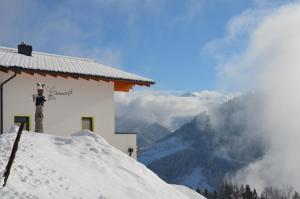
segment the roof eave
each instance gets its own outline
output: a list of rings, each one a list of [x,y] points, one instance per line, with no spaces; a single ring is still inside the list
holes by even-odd
[[[44,76],[48,75],[56,77],[58,76],[66,78],[69,77],[77,79],[80,78],[88,80],[91,79],[96,81],[100,81],[100,80],[108,82],[111,81],[115,83],[116,85],[116,81],[118,84],[123,83],[127,83],[127,86],[122,85],[122,87],[126,87],[127,88],[123,90],[128,92],[133,86],[137,85],[150,87],[150,86],[155,84],[155,82],[153,81],[147,81],[130,79],[122,78],[111,77],[96,75],[92,75],[76,73],[65,72],[36,69],[31,69],[15,66],[1,66],[0,64],[0,71],[6,72],[11,71],[21,74],[19,73],[23,72],[32,75],[36,73],[37,74]],[[124,91],[121,89],[114,89],[117,91]]]

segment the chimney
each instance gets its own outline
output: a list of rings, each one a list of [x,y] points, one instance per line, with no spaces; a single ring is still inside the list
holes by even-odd
[[[28,56],[32,56],[32,46],[27,44],[24,42],[22,42],[22,43],[18,45],[18,53],[21,54]]]

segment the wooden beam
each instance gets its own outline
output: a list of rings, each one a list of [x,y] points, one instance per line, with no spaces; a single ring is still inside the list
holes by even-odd
[[[23,72],[30,75],[34,75],[34,72],[29,70],[24,70]]]
[[[79,79],[79,77],[74,75],[67,75],[70,77],[74,79]]]
[[[90,78],[85,76],[79,76],[79,78],[87,80],[90,80]]]
[[[36,73],[37,74],[45,77],[46,75],[46,73],[38,71],[34,73]]]
[[[101,80],[107,82],[107,83],[111,81],[106,79],[101,78]]]
[[[99,80],[100,82],[100,78],[95,76],[90,76],[89,78],[98,82]]]
[[[68,75],[61,73],[59,73],[58,76],[61,77],[65,78],[66,80],[68,77]]]
[[[48,73],[46,74],[54,77],[57,77],[57,74],[51,73]]]
[[[118,81],[114,81],[114,90],[116,91],[129,92],[130,88],[131,90],[132,88],[135,84],[130,82],[124,82]]]
[[[3,72],[8,73],[9,70],[4,68],[0,68],[0,71]]]

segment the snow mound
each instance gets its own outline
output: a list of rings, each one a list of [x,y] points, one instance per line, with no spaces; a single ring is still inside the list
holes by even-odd
[[[20,126],[14,125],[9,128],[8,132],[5,133],[14,133],[18,132],[19,128],[19,127]]]
[[[95,137],[93,138],[101,137],[91,131],[87,130],[82,130],[80,131],[79,131],[75,133],[71,134],[71,136],[86,136]]]
[[[90,132],[78,132],[71,137],[62,137],[45,134],[41,134],[28,132],[23,133],[19,144],[19,148],[6,187],[0,188],[0,199],[15,198],[29,199],[40,198],[44,199],[51,198],[69,199],[67,198],[103,199],[191,199],[187,196],[162,180],[156,175],[144,166],[117,149],[108,144],[103,138]],[[0,174],[2,174],[7,163],[16,134],[14,133],[0,135]],[[3,179],[1,177],[0,181],[2,187]]]
[[[183,193],[191,199],[206,199],[206,198],[193,190],[185,186],[179,185],[172,185],[174,188]]]
[[[100,136],[89,130],[83,130],[79,131],[75,133],[71,134],[71,137],[87,137],[85,136],[95,139],[96,142],[100,142],[99,141],[104,144],[108,144],[105,139]]]

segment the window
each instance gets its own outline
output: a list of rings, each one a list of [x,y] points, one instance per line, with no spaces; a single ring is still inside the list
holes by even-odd
[[[18,126],[22,125],[20,124],[24,122],[25,123],[24,125],[24,129],[28,131],[29,131],[30,127],[30,117],[28,116],[15,116],[14,119],[14,124]]]
[[[82,117],[81,119],[82,129],[86,129],[92,131],[94,131],[93,118],[91,117]]]

